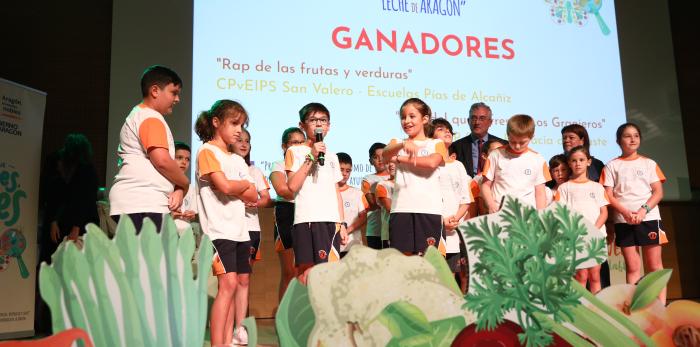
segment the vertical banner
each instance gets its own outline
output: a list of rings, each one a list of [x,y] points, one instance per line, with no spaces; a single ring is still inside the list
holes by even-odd
[[[0,78],[0,168],[0,339],[20,337],[33,335],[37,247],[37,231],[39,186],[43,123],[46,93],[35,90]]]

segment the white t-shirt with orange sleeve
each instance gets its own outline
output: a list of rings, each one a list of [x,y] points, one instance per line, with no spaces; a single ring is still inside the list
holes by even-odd
[[[227,195],[215,189],[213,185],[205,176],[215,172],[222,172],[227,180],[247,180],[252,183],[252,179],[249,174],[249,168],[242,157],[223,150],[217,146],[205,142],[200,148],[197,155],[197,164],[196,175],[199,188],[198,211],[200,224],[204,233],[208,235],[211,240],[223,239],[241,242],[250,240],[245,215],[245,203],[238,197]]]
[[[394,194],[395,180],[393,179],[388,179],[379,182],[376,187],[375,195],[377,199],[382,198],[387,198],[391,200]],[[381,226],[380,235],[382,241],[389,240],[389,226],[390,210],[388,210],[378,201],[380,207],[381,215]]]
[[[492,182],[493,197],[499,205],[503,197],[507,195],[517,198],[526,203],[532,206],[536,206],[535,194],[535,186],[551,180],[550,174],[546,160],[538,153],[530,149],[520,154],[513,153],[507,145],[491,152],[484,165],[484,177]]]
[[[609,205],[609,201],[605,193],[604,187],[599,183],[590,180],[584,183],[578,183],[571,181],[562,183],[558,188],[553,198],[555,202],[556,200],[566,205],[571,209],[581,214],[594,225],[600,215],[600,208]],[[600,229],[603,236],[607,235],[604,223]]]
[[[265,190],[269,190],[269,185],[266,180],[264,175],[260,169],[253,165],[249,166],[249,174],[252,179],[258,193]],[[258,207],[246,207],[245,211],[247,227],[247,231],[261,231],[261,227],[259,219],[258,211]]]
[[[336,183],[342,180],[342,176],[338,159],[336,154],[331,152],[326,152],[325,157],[325,165],[322,166],[315,162],[299,191],[295,194],[295,209],[294,224],[313,222],[341,222],[340,218],[337,194],[337,188]],[[288,148],[285,157],[285,170],[288,172],[296,172],[303,164],[307,155],[311,152],[311,148],[307,145],[296,145]]]
[[[369,211],[367,217],[366,232],[366,236],[380,236],[381,228],[381,212],[378,208],[377,210]],[[374,174],[369,174],[363,178],[361,185],[361,189],[364,195],[365,194],[371,193],[376,195],[375,191],[378,183],[389,178],[389,174],[382,175]]]
[[[392,199],[392,206],[391,213],[417,213],[442,215],[442,196],[440,188],[439,175],[439,170],[435,169],[419,168],[410,163],[401,163],[396,165],[396,173],[394,193]],[[435,153],[442,155],[443,159],[447,159],[447,150],[444,143],[440,140],[436,139],[427,139],[425,140],[413,141],[418,148],[418,157],[426,157]],[[402,156],[408,155],[402,148],[397,155]],[[392,139],[389,146],[398,142],[400,140]]]
[[[353,224],[361,213],[367,209],[369,205],[362,191],[361,190],[351,186],[345,185],[340,191],[341,197],[343,202],[344,216],[344,222],[349,226]],[[356,244],[362,244],[362,233],[361,228],[348,234],[348,240],[346,244],[341,246],[340,252],[344,252],[349,251],[350,247]]]
[[[462,163],[456,160],[448,159],[444,166],[438,168],[443,202],[443,217],[448,217],[456,214],[461,204],[471,204],[474,200],[470,188],[472,179],[467,173],[465,168]],[[446,232],[446,253],[459,253],[459,246],[460,240],[456,230]]]
[[[613,187],[613,195],[621,205],[633,212],[639,210],[642,205],[645,204],[652,195],[651,184],[657,182],[665,182],[666,178],[656,162],[649,158],[640,155],[637,159],[628,160],[620,158],[614,159],[607,163],[601,174],[600,182],[604,187]],[[650,212],[646,214],[644,221],[655,220],[661,220],[658,206],[655,206]],[[626,223],[623,216],[615,211],[613,214],[615,223]]]
[[[149,149],[162,148],[168,150],[170,157],[174,159],[175,149],[172,134],[162,115],[153,109],[140,105],[136,105],[127,116],[120,132],[120,141],[118,149],[119,163],[119,168],[109,193],[110,205],[110,215],[115,215],[139,213],[169,213],[168,196],[174,189],[174,185],[158,172],[150,161],[148,154]]]

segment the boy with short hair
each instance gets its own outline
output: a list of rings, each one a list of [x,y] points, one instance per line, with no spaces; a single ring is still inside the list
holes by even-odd
[[[356,244],[363,244],[361,231],[367,220],[367,210],[369,205],[364,195],[361,190],[347,184],[352,171],[352,159],[347,153],[339,152],[337,155],[340,165],[341,172],[343,179],[337,183],[343,203],[344,215],[344,221],[347,226],[348,240],[345,245],[341,245],[340,252],[341,259],[345,256],[352,246]]]
[[[338,248],[347,241],[347,236],[342,199],[336,183],[342,180],[337,154],[327,151],[324,141],[316,141],[316,128],[325,139],[330,127],[330,113],[326,107],[319,103],[308,103],[299,112],[299,127],[306,133],[307,139],[306,144],[289,147],[285,155],[285,169],[288,173],[287,178],[288,187],[295,197],[294,223],[292,233],[296,265],[301,283],[305,284],[308,272],[314,264],[339,260]]]
[[[371,145],[369,152],[369,162],[375,168],[375,173],[366,175],[362,180],[361,188],[369,205],[367,216],[366,233],[367,244],[370,248],[377,249],[382,249],[382,242],[386,240],[381,238],[381,230],[382,226],[381,215],[381,210],[379,204],[376,199],[376,188],[378,183],[389,178],[389,174],[385,164],[382,159],[383,148],[387,146],[383,143],[378,142]]]
[[[120,142],[118,150],[119,160],[119,170],[110,191],[110,215],[117,222],[121,215],[128,215],[139,233],[144,219],[148,217],[154,222],[159,232],[163,214],[178,210],[189,187],[189,181],[174,159],[175,149],[172,134],[163,117],[172,113],[173,106],[178,103],[183,80],[173,71],[163,66],[155,65],[145,69],[141,79],[142,102],[130,111],[120,132]]]
[[[510,118],[507,123],[508,145],[491,152],[484,165],[484,180],[482,186],[483,194],[489,213],[497,212],[501,207],[502,202],[506,195],[518,198],[523,202],[539,209],[546,207],[545,188],[544,184],[551,179],[546,160],[538,153],[532,150],[528,146],[534,135],[535,127],[534,121],[531,116],[519,114]]]
[[[191,184],[182,202],[181,208],[171,212],[178,232],[181,235],[191,225],[190,223],[194,221],[197,213],[196,190],[192,183]],[[186,174],[190,167],[191,159],[191,147],[183,142],[177,141],[175,143],[175,160],[184,174]]]

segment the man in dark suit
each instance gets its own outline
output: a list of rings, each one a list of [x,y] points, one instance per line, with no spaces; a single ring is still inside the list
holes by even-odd
[[[464,164],[468,174],[472,177],[481,171],[483,163],[479,158],[482,150],[485,151],[483,144],[490,139],[495,139],[506,145],[507,141],[487,133],[492,123],[492,112],[489,106],[482,102],[478,102],[471,105],[468,119],[471,132],[470,134],[456,141],[451,145],[455,151],[457,159]]]

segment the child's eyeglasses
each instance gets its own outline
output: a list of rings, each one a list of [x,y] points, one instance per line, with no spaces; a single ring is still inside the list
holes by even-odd
[[[308,124],[312,124],[314,123],[318,125],[324,125],[328,124],[329,120],[328,118],[310,118],[306,120],[307,125]]]

